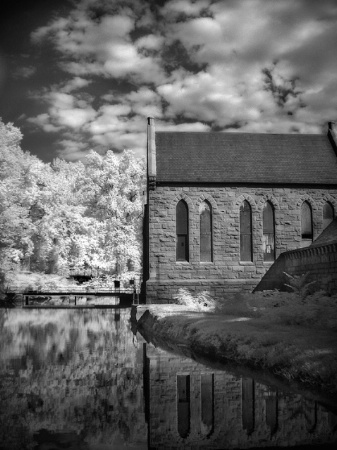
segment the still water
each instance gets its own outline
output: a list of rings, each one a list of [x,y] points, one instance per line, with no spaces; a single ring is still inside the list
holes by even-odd
[[[318,402],[304,398],[296,393],[285,392],[269,387],[249,378],[240,378],[224,371],[205,366],[185,356],[172,354],[147,343],[140,335],[132,332],[130,321],[130,309],[78,310],[60,309],[48,310],[2,309],[0,315],[0,450],[37,449],[41,450],[74,449],[92,450],[189,448],[194,449],[220,449],[277,447],[331,443],[337,442],[337,416]]]

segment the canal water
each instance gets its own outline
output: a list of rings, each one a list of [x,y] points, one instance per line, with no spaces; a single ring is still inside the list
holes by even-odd
[[[219,449],[308,446],[331,444],[337,441],[337,416],[318,401],[302,397],[296,393],[273,388],[246,377],[241,378],[228,372],[203,365],[185,356],[167,352],[148,343],[138,333],[134,334],[130,321],[130,309],[53,309],[1,309],[0,315],[0,449],[78,450],[145,449]]]

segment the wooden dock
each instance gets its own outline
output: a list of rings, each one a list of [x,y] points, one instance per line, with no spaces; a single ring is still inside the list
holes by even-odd
[[[121,289],[108,290],[94,290],[76,289],[69,291],[65,290],[55,291],[30,291],[22,293],[22,307],[27,308],[94,308],[130,306],[135,303],[139,303],[139,294],[132,289]],[[55,304],[53,303],[52,299],[61,299],[63,303]],[[101,302],[103,298],[108,298],[111,300],[104,303]],[[102,299],[96,303],[95,305],[95,299]],[[86,299],[84,304],[82,299]]]

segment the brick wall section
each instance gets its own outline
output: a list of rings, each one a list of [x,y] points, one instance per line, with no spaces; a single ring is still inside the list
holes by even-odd
[[[271,202],[275,211],[276,258],[283,252],[299,248],[301,243],[301,206],[304,201],[308,201],[312,207],[313,219],[313,238],[317,238],[322,231],[323,225],[323,206],[326,201],[331,202],[337,212],[337,189],[309,189],[270,187],[181,187],[157,186],[155,190],[149,192],[149,279],[146,283],[146,303],[160,303],[171,302],[181,286],[194,292],[207,291],[216,298],[221,299],[225,293],[243,290],[252,291],[272,264],[263,261],[262,239],[263,235],[263,209],[267,201]],[[213,263],[201,263],[199,253],[200,229],[199,206],[205,199],[212,205],[213,219]],[[189,207],[189,241],[190,255],[189,262],[176,262],[176,205],[183,198]],[[245,199],[252,207],[253,247],[253,262],[240,262],[240,217],[239,212],[240,206]]]
[[[291,275],[301,275],[310,272],[306,281],[317,281],[313,287],[314,290],[323,290],[330,294],[337,294],[337,242],[330,244],[310,247],[287,252],[283,253],[262,279],[254,291],[273,290],[273,289],[286,290],[284,285],[287,281],[287,277],[283,274],[285,272]]]

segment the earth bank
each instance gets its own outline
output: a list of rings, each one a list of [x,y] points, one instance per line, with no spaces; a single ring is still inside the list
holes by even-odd
[[[257,318],[227,315],[221,315],[196,311],[185,306],[169,304],[171,305],[141,305],[133,308],[132,319],[136,326],[138,331],[157,345],[169,345],[179,347],[188,347],[193,357],[204,358],[211,362],[223,363],[227,366],[245,368],[253,374],[263,371],[266,377],[270,376],[304,391],[309,391],[327,399],[331,405],[337,406],[337,343],[336,334],[333,330],[316,329],[263,322]]]

